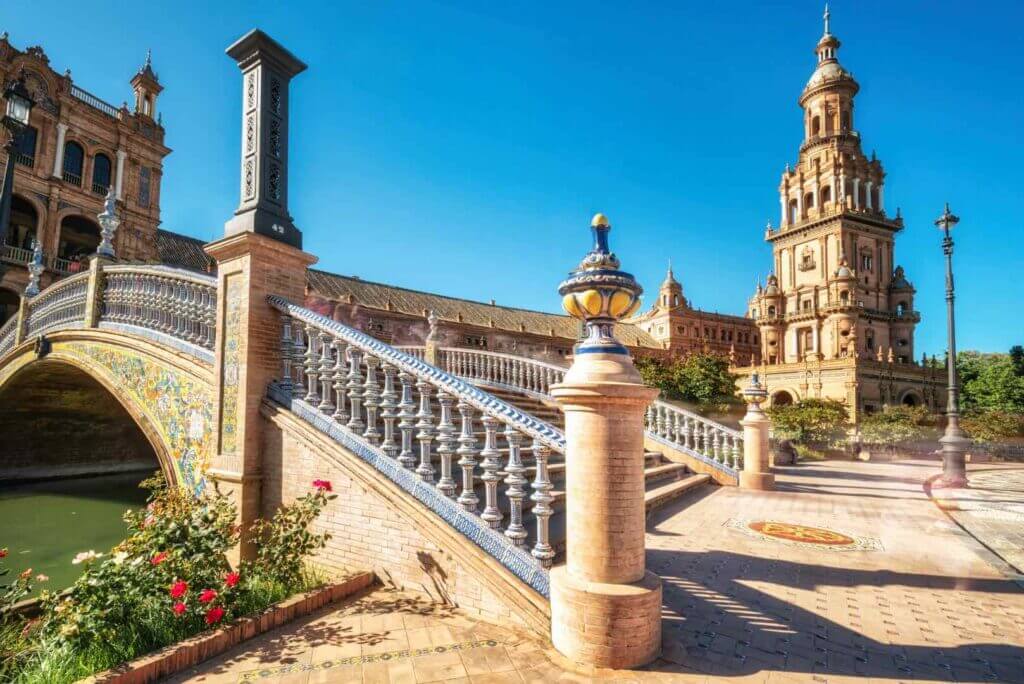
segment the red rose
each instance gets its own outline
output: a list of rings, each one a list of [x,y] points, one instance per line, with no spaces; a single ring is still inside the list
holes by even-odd
[[[154,555],[150,561],[153,566],[157,566],[163,562],[168,558],[168,552],[164,551],[165,552],[160,552]]]
[[[172,598],[180,598],[188,591],[188,586],[186,582],[179,580],[173,584],[170,590],[170,594]]]
[[[216,598],[218,594],[215,590],[210,589],[206,589],[201,592],[199,597],[199,601],[203,603],[208,603],[212,601]]]
[[[225,577],[225,585],[228,587],[233,587],[237,585],[240,579],[240,574],[236,572],[228,572]]]
[[[313,481],[312,485],[319,490],[331,492],[332,488],[330,481],[319,479]]]
[[[212,608],[207,612],[205,616],[205,620],[207,624],[214,624],[220,621],[225,613],[224,609],[218,606]]]
[[[178,602],[173,605],[172,610],[175,614],[179,616],[184,614],[187,609],[185,604],[181,602]]]
[[[0,558],[5,558],[8,554],[8,549],[6,548],[0,548]]]

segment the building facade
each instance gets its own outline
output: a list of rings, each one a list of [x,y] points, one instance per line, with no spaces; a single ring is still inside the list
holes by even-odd
[[[795,167],[786,166],[779,187],[781,216],[778,228],[767,227],[764,238],[773,248],[774,269],[765,286],[759,286],[748,304],[747,315],[760,331],[759,360],[742,369],[741,383],[756,369],[767,384],[772,404],[789,403],[810,397],[842,400],[854,416],[891,404],[938,406],[944,387],[942,374],[925,363],[915,364],[914,332],[921,318],[914,308],[915,289],[895,259],[895,238],[903,228],[903,218],[886,213],[884,198],[885,173],[880,159],[865,155],[856,125],[854,99],[860,86],[838,60],[839,40],[831,34],[826,10],[824,34],[816,46],[817,66],[798,100],[803,112],[804,136]]]
[[[132,103],[115,107],[76,85],[69,70],[58,73],[41,47],[14,48],[6,33],[0,35],[0,88],[23,76],[35,102],[28,130],[21,135],[17,151],[10,225],[5,245],[0,245],[0,256],[6,267],[0,282],[0,324],[12,314],[29,278],[25,266],[31,255],[34,240],[40,240],[47,269],[40,282],[44,287],[55,279],[81,269],[83,256],[94,253],[101,238],[96,219],[109,189],[114,188],[122,221],[114,241],[118,256],[132,261],[157,261],[156,237],[160,219],[160,189],[164,159],[171,150],[164,145],[164,131],[156,106],[162,88],[148,58],[129,81]],[[6,155],[0,150],[0,164],[6,164]]]

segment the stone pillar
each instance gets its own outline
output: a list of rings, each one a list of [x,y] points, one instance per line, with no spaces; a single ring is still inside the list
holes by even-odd
[[[123,201],[124,166],[127,155],[126,151],[122,149],[118,149],[116,152],[116,160],[115,196],[118,201]]]
[[[428,363],[434,366],[439,366],[439,351],[438,318],[433,310],[430,310],[427,317],[428,325],[428,333],[425,338],[424,345],[424,360]]]
[[[243,206],[225,226],[226,237],[205,246],[205,250],[217,263],[217,296],[215,370],[217,421],[216,450],[208,474],[224,492],[234,496],[243,530],[240,557],[251,557],[253,550],[247,527],[261,512],[261,417],[258,409],[265,396],[268,382],[280,376],[280,316],[266,301],[271,293],[301,304],[304,300],[308,267],[317,259],[301,251],[301,233],[288,222],[290,229],[280,233],[271,230],[256,216],[267,212],[258,202],[246,202],[246,183],[265,188],[267,165],[253,166],[253,179],[246,181],[247,165],[243,162]],[[253,31],[232,46],[228,53],[239,57],[245,84],[253,83],[252,74],[257,73],[258,103],[273,71],[262,71],[259,65],[277,65],[298,61],[263,32]],[[245,105],[249,86],[243,91],[243,112],[262,115],[251,120],[263,132],[266,119],[274,113],[262,106],[253,111]],[[277,96],[285,103],[287,80],[280,80]],[[286,176],[287,171],[283,163],[276,167],[279,180]],[[243,161],[246,156],[243,134]]]
[[[861,207],[859,197],[859,190],[860,180],[858,176],[853,179],[853,202],[854,208],[859,210]]]
[[[252,232],[268,236],[301,249],[301,235],[288,212],[288,137],[289,105],[288,88],[291,79],[306,69],[306,65],[260,30],[254,29],[234,43],[226,51],[237,63],[243,75],[241,152],[240,203],[235,215],[225,226],[225,235]]]
[[[104,267],[113,261],[108,257],[96,254],[90,257],[86,300],[83,327],[88,328],[95,328],[98,324],[102,311],[102,300],[104,285]]]
[[[645,569],[645,528],[643,438],[643,415],[658,391],[644,386],[626,349],[611,336],[614,322],[636,310],[641,290],[632,277],[618,270],[619,261],[607,248],[608,221],[600,214],[592,221],[597,244],[560,288],[564,307],[570,314],[587,321],[587,338],[576,347],[573,364],[562,382],[552,387],[552,394],[565,413],[567,563],[551,571],[552,644],[563,654],[581,665],[605,668],[633,668],[656,659],[661,649],[661,579]]]
[[[29,303],[30,297],[23,294],[19,300],[19,307],[16,315],[17,317],[15,325],[15,346],[19,345],[24,342],[27,331],[29,319]]]
[[[68,127],[64,122],[57,122],[57,138],[52,176],[58,178],[62,178],[62,172],[65,138]]]
[[[754,373],[751,378],[751,384],[742,392],[748,404],[748,409],[744,418],[740,421],[744,432],[744,446],[743,469],[740,473],[739,483],[742,488],[761,490],[774,490],[774,475],[770,472],[769,457],[769,433],[770,421],[761,408],[760,404],[767,399],[767,392],[760,384],[758,374]]]

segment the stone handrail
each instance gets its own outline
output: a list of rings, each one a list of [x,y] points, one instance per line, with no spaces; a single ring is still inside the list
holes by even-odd
[[[398,482],[396,470],[415,475],[439,494],[444,506],[458,505],[483,527],[503,534],[483,536],[520,551],[537,566],[548,567],[554,555],[548,533],[553,487],[547,470],[550,453],[565,454],[565,438],[560,430],[428,363],[343,324],[271,295],[267,301],[282,314],[281,379],[274,389],[290,394],[301,409],[317,411],[318,419],[343,429],[349,438],[356,437],[361,445],[371,447],[389,466],[381,471]],[[524,476],[530,456],[524,454],[524,439],[529,439],[535,477],[529,498],[536,524],[535,542],[528,555],[525,550],[528,533],[523,518],[529,480]],[[478,462],[486,500],[479,502],[475,490]],[[490,547],[469,534],[482,548],[499,558],[504,551]],[[484,445],[477,448],[477,425],[483,428]],[[452,470],[456,465],[461,471],[461,492]],[[503,501],[499,501],[498,483],[504,482]],[[440,417],[435,419],[434,406],[440,407]],[[440,476],[436,482],[435,453]],[[485,506],[476,518],[478,502]]]
[[[742,469],[743,446],[743,433],[713,421],[696,413],[657,399],[648,408],[645,419],[645,426],[648,435],[694,457],[710,466],[734,476]]]
[[[546,398],[550,398],[550,386],[561,382],[568,369],[556,365],[519,356],[473,349],[455,348],[441,348],[438,361],[438,365],[448,372],[460,377],[486,384],[510,388]]]
[[[106,102],[89,92],[72,84],[71,91],[72,96],[111,117],[118,118],[118,109],[109,103]]]
[[[216,279],[212,276],[165,266],[153,265],[115,265],[103,267],[104,281],[100,322],[146,329],[198,346],[208,351],[213,349],[216,331]]]
[[[31,299],[28,305],[28,316],[26,328],[26,336],[40,335],[62,328],[80,326],[84,323],[88,288],[88,273],[81,273],[74,276],[58,281]]]

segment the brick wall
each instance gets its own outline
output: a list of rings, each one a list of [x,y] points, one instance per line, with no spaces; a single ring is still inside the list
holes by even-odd
[[[338,498],[332,501],[316,525],[334,536],[318,559],[325,567],[373,570],[383,581],[405,588],[424,592],[436,600],[452,604],[470,613],[495,622],[513,621],[547,638],[550,624],[548,602],[520,581],[497,562],[374,469],[287,412],[264,403],[263,468],[263,516],[271,516],[276,506],[309,492],[312,479],[329,479]]]

